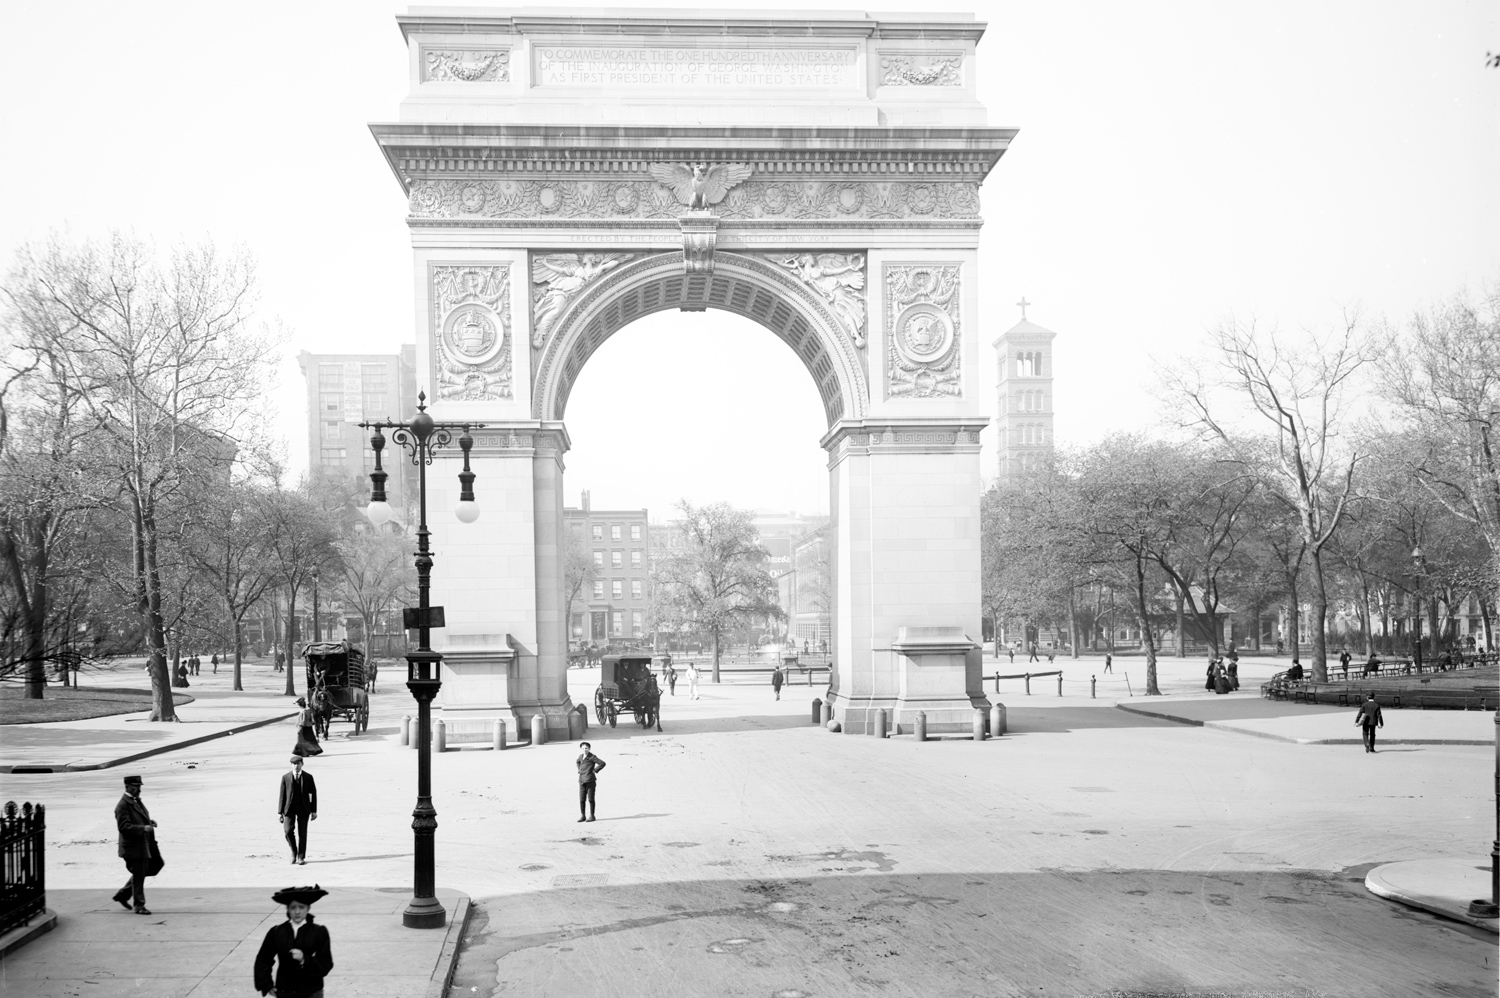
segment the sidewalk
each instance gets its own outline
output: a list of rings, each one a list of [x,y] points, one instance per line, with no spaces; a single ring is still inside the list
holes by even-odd
[[[1491,872],[1489,866],[1476,866],[1455,860],[1419,860],[1391,863],[1376,867],[1367,874],[1365,883],[1368,890],[1379,896],[1425,910],[1500,934],[1500,926],[1495,918],[1484,918],[1468,915],[1470,900],[1489,898],[1492,889]]]
[[[222,667],[217,675],[207,673],[191,678],[193,702],[177,706],[178,723],[154,723],[148,720],[149,710],[78,720],[0,726],[0,773],[79,772],[113,767],[270,724],[297,715],[295,700],[282,694],[286,674],[273,672],[269,665],[246,665],[242,668],[243,691],[233,691],[231,670]],[[140,668],[121,668],[82,676],[82,686],[149,688],[149,679]]]
[[[1114,704],[1118,709],[1136,714],[1262,738],[1307,745],[1360,745],[1363,739],[1354,724],[1355,708],[1267,700],[1244,688],[1237,693],[1222,696],[1210,694],[1135,699]],[[1494,712],[1488,711],[1389,709],[1383,711],[1385,727],[1378,729],[1377,748],[1386,745],[1494,745],[1495,736]]]
[[[49,890],[48,906],[59,915],[56,928],[0,961],[0,991],[39,998],[106,997],[149,994],[155,998],[212,998],[253,993],[253,962],[267,930],[285,919],[285,913],[263,889],[154,889],[148,884],[149,917],[136,916],[109,901],[112,885],[95,890]],[[406,888],[336,887],[313,907],[314,918],[329,929],[335,966],[328,980],[330,993],[375,998],[438,998],[444,993],[456,962],[458,944],[469,915],[469,897],[462,893],[440,889],[437,894],[450,916],[445,930],[407,929],[400,918],[410,896]],[[291,870],[289,883],[305,876],[302,870]]]

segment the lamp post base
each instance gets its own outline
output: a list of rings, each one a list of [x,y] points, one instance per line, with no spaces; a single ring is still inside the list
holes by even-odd
[[[446,923],[446,911],[439,901],[434,897],[423,898],[413,897],[403,913],[403,926],[410,928],[443,928]]]
[[[1500,917],[1500,907],[1490,901],[1481,899],[1470,902],[1467,912],[1470,917],[1491,918]]]

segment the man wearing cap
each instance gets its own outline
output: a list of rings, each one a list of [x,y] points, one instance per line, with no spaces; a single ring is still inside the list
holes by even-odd
[[[290,760],[292,769],[281,778],[278,806],[278,818],[282,823],[286,840],[291,850],[291,861],[293,865],[305,865],[309,820],[317,820],[317,794],[315,782],[310,773],[303,772],[303,758],[294,754]]]
[[[1375,753],[1376,727],[1383,727],[1383,718],[1381,710],[1373,692],[1369,692],[1367,701],[1360,708],[1356,716],[1355,724],[1361,727],[1363,740],[1366,753]]]
[[[580,817],[577,822],[594,821],[594,811],[596,802],[597,772],[605,768],[605,762],[592,753],[590,742],[581,743],[582,753],[576,760],[579,785],[579,797]]]
[[[267,933],[254,963],[254,987],[263,995],[273,995],[277,998],[323,998],[323,980],[333,969],[330,938],[327,928],[313,922],[309,907],[328,893],[316,885],[288,888],[273,894],[273,902],[286,905],[287,921],[272,927]]]
[[[140,799],[143,780],[138,774],[124,777],[125,792],[114,811],[118,830],[118,855],[124,859],[132,877],[113,897],[116,902],[138,914],[149,915],[144,898],[144,878],[158,872],[161,866],[153,863],[153,852],[159,861],[160,853],[155,848],[154,830],[157,825]]]

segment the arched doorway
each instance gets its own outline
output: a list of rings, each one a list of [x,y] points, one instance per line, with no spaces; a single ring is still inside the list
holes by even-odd
[[[983,28],[963,18],[884,26],[865,15],[797,22],[681,18],[668,48],[658,42],[652,17],[624,13],[570,18],[567,46],[558,48],[555,25],[509,16],[451,18],[417,13],[399,18],[413,52],[412,89],[401,124],[371,126],[409,198],[418,291],[418,374],[438,418],[482,420],[473,457],[486,513],[473,528],[437,522],[434,596],[446,606],[443,709],[543,714],[554,734],[567,732],[566,633],[562,562],[565,403],[597,346],[634,319],[654,311],[719,309],[751,318],[795,350],[817,387],[826,418],[834,598],[831,703],[845,730],[862,730],[871,710],[888,709],[902,725],[920,708],[933,732],[966,724],[979,691],[979,440],[990,402],[978,388],[978,186],[1015,133],[983,126],[983,110],[973,99],[973,53]],[[735,71],[796,86],[735,86],[699,69],[724,51],[732,34]],[[617,67],[593,42],[656,67],[598,87]],[[665,75],[698,75],[690,103],[660,85]],[[442,484],[429,488],[433,506],[447,501]]]

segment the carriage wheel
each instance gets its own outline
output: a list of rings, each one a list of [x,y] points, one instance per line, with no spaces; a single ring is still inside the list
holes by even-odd
[[[606,706],[603,698],[602,689],[596,692],[595,704],[597,721],[602,726],[608,721]]]
[[[652,707],[652,718],[658,732],[662,732],[660,713],[660,701],[659,697]]]
[[[358,714],[356,720],[356,733],[363,733],[368,731],[369,721],[369,710],[366,705]]]
[[[612,703],[608,707],[608,712],[607,721],[610,727],[612,728],[616,727],[618,715],[618,712]]]

